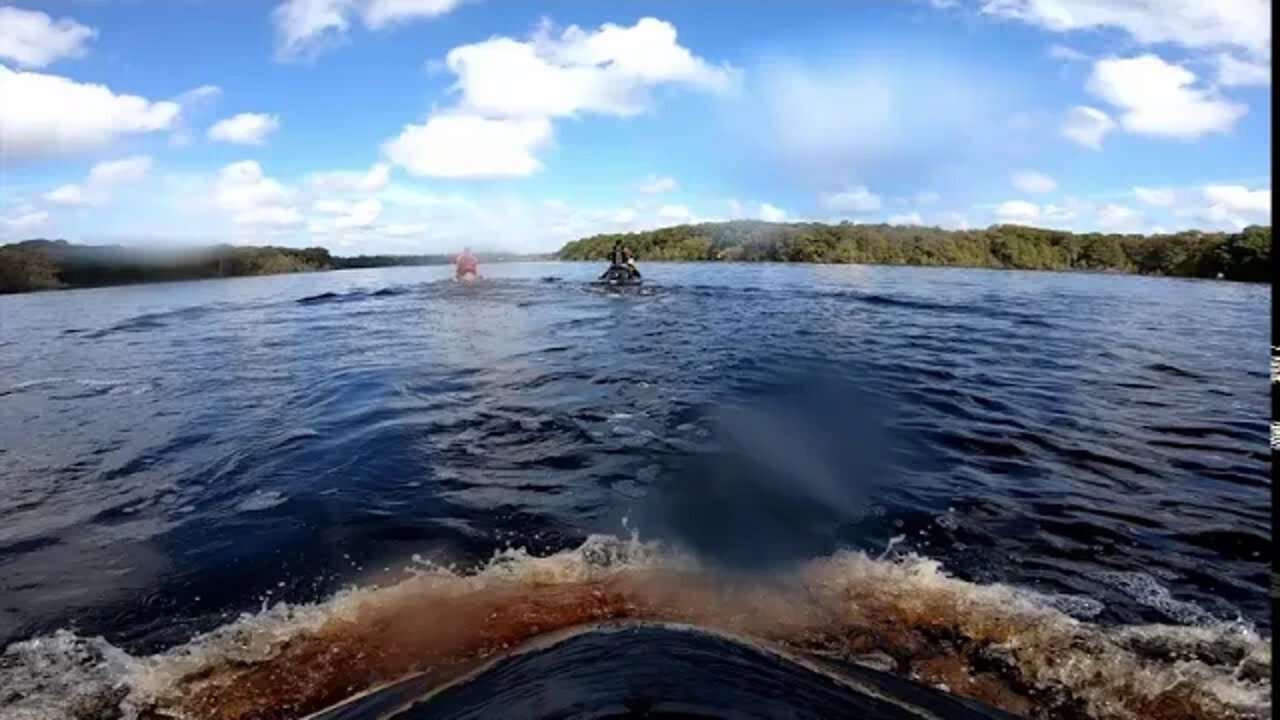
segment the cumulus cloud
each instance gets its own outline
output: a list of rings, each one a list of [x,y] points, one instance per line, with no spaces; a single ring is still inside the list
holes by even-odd
[[[89,173],[88,182],[93,185],[104,186],[135,182],[145,177],[152,167],[152,158],[144,155],[139,155],[118,160],[102,162],[95,165]]]
[[[513,177],[529,176],[541,170],[542,164],[535,154],[552,141],[552,123],[546,118],[508,119],[491,119],[475,115],[459,114],[439,114],[430,117],[424,125],[406,125],[400,135],[384,144],[383,152],[390,161],[414,175],[446,178]]]
[[[280,128],[279,116],[257,113],[241,113],[231,117],[221,120],[209,128],[207,135],[210,140],[245,145],[262,145],[268,136]]]
[[[39,210],[29,206],[20,206],[7,215],[0,216],[0,231],[7,237],[17,237],[29,234],[46,227],[50,224],[50,217],[47,211]]]
[[[678,183],[674,178],[667,176],[650,175],[637,188],[639,192],[647,194],[661,194],[673,191],[678,188]]]
[[[1141,44],[1173,43],[1192,48],[1239,47],[1261,57],[1269,57],[1271,41],[1271,0],[983,0],[981,9],[984,14],[1019,21],[1057,32],[1111,28],[1122,30]]]
[[[1243,60],[1226,53],[1219,53],[1215,59],[1218,83],[1224,86],[1268,86],[1271,82],[1271,70],[1270,63],[1250,60]]]
[[[415,20],[436,18],[449,13],[462,4],[464,0],[366,0],[361,15],[364,24],[371,29],[380,29],[394,24]]]
[[[862,214],[876,212],[881,208],[882,203],[880,197],[872,192],[865,186],[855,186],[842,191],[822,194],[819,199],[820,204],[827,210],[838,212]]]
[[[153,165],[152,157],[143,155],[137,155],[116,160],[100,162],[92,167],[83,183],[64,184],[44,194],[42,198],[53,205],[72,206],[101,205],[109,202],[112,189],[120,186],[138,182],[147,176]]]
[[[654,18],[643,18],[630,27],[607,24],[592,32],[571,25],[557,37],[545,26],[526,42],[500,36],[450,50],[444,64],[457,77],[456,88],[460,94],[459,106],[467,111],[493,117],[564,117],[586,112],[622,116],[638,114],[649,105],[649,89],[661,85],[679,85],[712,92],[726,92],[732,88],[737,76],[732,68],[712,65],[679,44],[675,26]]]
[[[780,208],[768,203],[762,203],[759,208],[758,216],[760,220],[768,222],[784,222],[787,218],[788,214]]]
[[[624,116],[642,112],[650,103],[650,89],[663,85],[676,85],[712,92],[728,91],[736,81],[736,71],[726,66],[714,66],[679,45],[674,25],[652,18],[643,18],[631,27],[606,24],[591,32],[572,25],[557,35],[545,23],[525,42],[501,36],[453,49],[446,57],[445,67],[456,76],[457,106],[431,114],[423,125],[407,125],[399,136],[384,144],[384,153],[390,161],[417,175],[452,178],[515,177],[533,175],[543,167],[536,153],[552,143],[552,119],[588,113]]]
[[[431,19],[447,14],[462,4],[463,0],[285,0],[272,11],[272,19],[277,35],[277,59],[284,61],[315,58],[320,53],[342,43],[354,21],[358,18],[368,29],[377,30],[412,20]]]
[[[1245,106],[1226,99],[1211,89],[1196,85],[1196,75],[1182,66],[1168,63],[1152,53],[1130,58],[1106,58],[1095,63],[1087,88],[1090,92],[1120,109],[1120,125],[1129,132],[1147,135],[1186,139],[1196,138],[1208,133],[1224,133],[1230,131],[1237,120],[1246,113]]]
[[[0,111],[0,134],[6,138],[2,151],[6,160],[18,163],[101,149],[123,136],[167,130],[173,127],[180,114],[180,105],[171,101],[154,102],[138,96],[117,94],[104,85],[80,83],[58,76],[26,71],[16,71],[0,65]]]
[[[323,50],[342,41],[350,25],[349,17],[355,5],[352,0],[288,0],[275,8],[272,15],[277,34],[277,58],[283,60],[314,56]]]
[[[293,227],[302,224],[302,217],[296,206],[297,193],[276,180],[265,175],[260,165],[256,161],[247,160],[229,164],[222,168],[213,186],[213,203],[216,208],[231,214],[231,221],[239,226]]]
[[[1271,208],[1271,192],[1270,188],[1251,189],[1242,185],[1207,185],[1200,189],[1200,195],[1203,205],[1184,208],[1176,213],[1185,217],[1192,217],[1216,226],[1238,230],[1252,224],[1270,224]]]
[[[1271,208],[1271,189],[1251,190],[1244,186],[1238,185],[1209,185],[1204,188],[1204,197],[1214,204],[1220,204],[1233,210],[1265,216],[1270,214]]]
[[[0,59],[7,59],[19,66],[31,68],[42,68],[61,59],[82,57],[87,51],[87,44],[98,35],[97,30],[85,26],[68,17],[54,21],[48,14],[7,6],[0,6]]]
[[[1040,207],[1034,203],[1018,200],[1002,202],[995,210],[995,215],[998,221],[1005,223],[1032,223],[1040,218]]]
[[[1101,110],[1087,106],[1075,106],[1069,111],[1061,128],[1062,135],[1068,139],[1078,144],[1091,149],[1100,149],[1105,136],[1116,128],[1116,123],[1108,114]]]
[[[86,195],[80,185],[72,183],[60,186],[44,194],[42,198],[53,205],[76,206],[93,204],[93,199]]]
[[[1176,202],[1176,191],[1171,188],[1150,188],[1138,186],[1133,188],[1134,194],[1138,200],[1147,205],[1159,207],[1170,207]]]
[[[371,193],[380,191],[386,188],[390,181],[390,166],[385,163],[376,163],[367,171],[335,171],[316,173],[307,176],[306,183],[312,190],[322,193],[340,194],[349,193]]]
[[[1012,173],[1011,178],[1012,185],[1021,192],[1032,194],[1039,194],[1051,192],[1058,186],[1050,176],[1034,171],[1024,170]]]
[[[1142,212],[1128,206],[1117,204],[1107,204],[1097,211],[1097,226],[1103,230],[1115,232],[1138,232],[1143,228],[1144,216]]]
[[[444,193],[394,182],[380,197],[385,207],[377,225],[356,235],[348,234],[347,239],[362,252],[432,252],[453,251],[467,244],[477,248],[522,252],[542,252],[557,249],[568,241],[596,234],[638,231],[703,221],[693,208],[681,205],[656,206],[644,203],[616,206],[576,205],[558,201],[485,192],[472,196],[455,192]],[[420,227],[427,232],[406,232],[406,237],[396,238],[386,231],[391,226]]]
[[[920,226],[924,225],[924,221],[919,213],[915,211],[903,214],[898,214],[890,216],[887,221],[889,225],[914,226]]]

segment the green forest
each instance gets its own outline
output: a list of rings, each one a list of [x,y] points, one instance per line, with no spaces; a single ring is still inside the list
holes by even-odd
[[[258,247],[222,245],[216,247],[163,252],[112,245],[98,246],[73,244],[63,240],[33,239],[0,247],[0,294],[83,287],[318,271],[396,266],[449,264],[453,261],[450,255],[363,255],[351,257],[332,256],[325,248],[298,249],[269,246]],[[542,256],[524,256],[507,253],[478,253],[480,264],[546,258]]]
[[[670,261],[753,261],[945,266],[1039,270],[1113,272],[1265,282],[1271,279],[1271,227],[1251,226],[1237,233],[1209,233],[1190,231],[1162,235],[1078,233],[1014,225],[998,225],[976,230],[947,230],[925,227],[873,224],[770,223],[759,221],[735,221],[676,226],[647,232],[598,235],[568,243],[557,255],[564,260],[605,260],[615,241],[626,243],[639,260]]]
[[[294,249],[277,247],[246,247],[225,245],[207,249],[162,254],[117,246],[89,246],[72,244],[62,240],[38,239],[0,246],[0,294],[79,287],[329,270],[339,266],[325,248]]]

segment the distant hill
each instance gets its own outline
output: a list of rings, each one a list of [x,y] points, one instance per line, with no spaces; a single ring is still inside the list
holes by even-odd
[[[938,228],[910,226],[735,221],[676,226],[645,232],[599,235],[567,243],[557,257],[568,260],[604,260],[615,241],[625,242],[640,260],[809,262],[971,267],[1046,270],[1114,271],[1131,273],[1268,282],[1271,278],[1271,227],[1251,226],[1237,233],[1207,233],[1192,231],[1161,235],[1077,233],[1014,225],[998,225],[976,230],[943,230]]]
[[[64,240],[32,239],[0,247],[0,293],[152,282],[319,271],[404,265],[450,264],[452,257],[445,255],[386,255],[345,258],[332,256],[325,248],[298,249],[269,246],[255,247],[224,245],[200,249],[164,252],[113,245],[79,245]],[[528,256],[494,253],[478,255],[482,263],[532,259]]]

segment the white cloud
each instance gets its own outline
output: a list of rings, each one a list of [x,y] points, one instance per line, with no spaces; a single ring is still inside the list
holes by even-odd
[[[555,38],[546,26],[525,42],[501,36],[455,48],[446,55],[445,66],[458,77],[455,87],[460,92],[459,107],[489,117],[563,117],[585,112],[622,116],[640,114],[649,104],[649,89],[664,84],[681,85],[711,92],[727,92],[737,80],[732,68],[712,66],[679,44],[675,27],[660,20],[645,17],[629,28],[608,23],[591,32],[572,25]]]
[[[245,145],[260,145],[264,143],[267,136],[280,128],[279,116],[257,113],[241,113],[215,123],[208,131],[207,135],[210,140]]]
[[[380,29],[397,23],[420,19],[433,19],[449,13],[462,4],[463,0],[367,0],[361,14],[364,24],[371,29]]]
[[[49,212],[26,206],[16,208],[14,215],[0,216],[0,227],[8,236],[17,236],[21,234],[31,233],[48,225],[50,220]]]
[[[449,178],[508,177],[529,176],[541,170],[542,166],[535,153],[552,141],[552,124],[547,118],[509,119],[489,119],[475,115],[443,114],[431,116],[424,125],[407,125],[399,136],[384,144],[383,151],[389,160],[414,175]]]
[[[758,216],[760,220],[768,222],[784,222],[787,218],[787,212],[769,203],[762,203],[760,206]]]
[[[919,205],[932,205],[938,203],[941,199],[939,193],[932,191],[924,191],[919,193],[915,197],[915,202]]]
[[[692,218],[692,213],[690,209],[684,206],[678,205],[665,205],[658,209],[657,215],[660,219],[686,222]]]
[[[1056,189],[1057,185],[1054,179],[1047,175],[1034,171],[1025,170],[1012,173],[1011,178],[1012,185],[1021,192],[1032,194],[1039,194],[1051,192]]]
[[[297,193],[274,179],[266,176],[258,162],[246,160],[229,164],[222,168],[213,188],[213,204],[219,209],[231,214],[231,221],[238,225],[289,227],[301,224],[302,218],[296,206]]]
[[[1144,222],[1143,212],[1127,206],[1116,204],[1107,204],[1100,209],[1097,214],[1097,223],[1100,229],[1116,232],[1137,232],[1141,230]]]
[[[893,215],[889,217],[887,221],[889,225],[914,226],[920,226],[924,225],[924,221],[919,213],[914,211],[909,213]]]
[[[1078,216],[1080,204],[1069,197],[1066,206],[1059,206],[1051,203],[1046,205],[1041,209],[1044,220],[1047,225],[1054,227],[1063,227]]]
[[[89,184],[100,187],[135,182],[145,177],[151,169],[153,162],[151,156],[139,155],[116,160],[97,163],[91,170],[88,177]]]
[[[1217,76],[1219,84],[1226,86],[1268,86],[1271,82],[1271,69],[1269,61],[1263,62],[1248,60],[1242,60],[1230,54],[1221,53],[1216,56]]]
[[[671,192],[678,188],[678,183],[673,177],[666,176],[649,175],[641,185],[637,188],[639,192],[647,194],[661,194]]]
[[[57,205],[73,206],[93,204],[93,200],[86,195],[79,184],[65,184],[43,195],[43,199],[52,204]]]
[[[0,59],[7,59],[19,66],[34,68],[42,68],[61,59],[82,57],[87,51],[87,43],[98,35],[97,30],[82,25],[70,18],[63,18],[55,21],[45,13],[0,5]]]
[[[173,99],[184,107],[194,107],[210,103],[222,95],[222,90],[219,86],[210,84],[205,84],[184,92]]]
[[[1271,189],[1250,190],[1241,185],[1209,185],[1204,188],[1204,194],[1206,199],[1216,204],[1222,204],[1234,210],[1264,214],[1269,214],[1271,210]]]
[[[1059,44],[1053,44],[1049,46],[1047,53],[1050,58],[1072,62],[1080,62],[1090,60],[1089,56],[1071,47]]]
[[[1063,136],[1085,147],[1093,149],[1100,149],[1105,136],[1116,128],[1116,123],[1108,114],[1101,110],[1087,106],[1075,106],[1068,113],[1061,130]]]
[[[147,176],[151,169],[153,162],[151,156],[139,155],[117,160],[100,162],[92,167],[83,183],[64,184],[44,194],[42,198],[51,204],[69,206],[102,205],[109,202],[112,188],[138,182]]]
[[[678,205],[659,206],[640,203],[618,206],[579,206],[551,200],[484,192],[471,196],[452,192],[447,194],[396,182],[380,195],[385,207],[377,225],[367,230],[349,233],[345,236],[362,252],[435,252],[455,250],[466,244],[481,249],[527,252],[554,250],[571,240],[601,233],[638,231],[702,221],[695,208]],[[405,233],[413,237],[397,239],[386,233],[387,227],[398,226],[420,226],[424,232]]]
[[[371,193],[380,191],[386,188],[390,181],[390,166],[385,163],[376,163],[367,171],[334,171],[310,174],[306,179],[307,185],[316,192],[327,193]]]
[[[1027,201],[1011,200],[1000,204],[995,210],[995,214],[998,221],[1008,223],[1028,223],[1040,219],[1040,207]]]
[[[1168,207],[1173,206],[1176,200],[1176,192],[1171,188],[1148,188],[1138,186],[1133,189],[1134,193],[1138,200],[1147,205],[1159,207]]]
[[[138,96],[116,94],[104,85],[83,84],[62,77],[32,72],[16,71],[0,65],[0,130],[5,139],[3,150],[5,159],[18,162],[31,161],[55,156],[102,149],[121,136],[167,130],[173,126],[180,113],[180,105],[170,101],[153,102]]]
[[[354,6],[353,0],[287,0],[273,10],[272,17],[277,33],[277,58],[283,60],[301,57],[313,57],[322,50],[341,41],[350,25],[348,17]]]
[[[864,186],[855,186],[839,192],[822,194],[819,199],[821,205],[828,210],[839,212],[858,213],[869,213],[878,211],[882,205],[880,197],[872,193]]]
[[[314,59],[318,54],[345,41],[346,35],[357,15],[366,28],[377,30],[416,19],[431,19],[444,15],[463,4],[463,0],[285,0],[271,13],[277,36],[277,60]]]
[[[310,232],[317,234],[335,231],[372,228],[383,212],[383,205],[377,198],[368,198],[351,204],[340,201],[321,201],[316,203],[315,209],[319,212],[335,216],[329,219],[314,221],[308,226]]]
[[[1269,57],[1271,41],[1271,0],[983,0],[982,11],[987,14],[1017,20],[1057,32],[1111,28],[1122,30],[1142,44],[1173,43],[1192,48],[1205,48],[1222,46],[1239,47],[1261,57]]]
[[[1271,192],[1269,188],[1253,190],[1241,185],[1207,185],[1202,190],[1205,201],[1209,203],[1208,207],[1194,212],[1197,216],[1210,221],[1239,229],[1252,224],[1270,224],[1271,210]]]
[[[1246,112],[1245,106],[1225,99],[1212,90],[1195,86],[1196,75],[1182,66],[1171,64],[1152,54],[1129,58],[1106,58],[1095,63],[1087,88],[1090,92],[1121,109],[1120,124],[1127,131],[1139,134],[1187,139],[1195,138],[1208,133],[1227,133]]]
[[[424,125],[407,125],[399,136],[383,144],[384,155],[415,175],[456,178],[529,176],[543,167],[536,153],[551,143],[553,133],[552,118],[588,113],[632,115],[648,107],[650,88],[666,84],[683,85],[714,92],[728,90],[736,81],[736,70],[712,66],[678,44],[674,26],[653,18],[643,18],[631,27],[606,24],[591,32],[572,25],[556,37],[545,22],[527,42],[499,36],[451,50],[444,65],[458,77],[453,87],[459,95],[456,107],[431,114]]]

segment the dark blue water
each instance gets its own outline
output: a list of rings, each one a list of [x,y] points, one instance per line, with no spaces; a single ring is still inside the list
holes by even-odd
[[[162,651],[276,601],[313,603],[348,585],[376,583],[415,559],[470,568],[513,546],[540,556],[579,547],[593,533],[656,539],[731,572],[774,572],[848,548],[884,558],[929,557],[960,581],[1024,587],[1097,626],[1234,624],[1269,634],[1270,486],[1268,345],[1269,286],[1118,276],[929,269],[758,265],[646,265],[643,290],[609,291],[587,285],[599,267],[549,263],[487,266],[488,282],[469,288],[445,281],[446,268],[409,268],[110,288],[0,298],[0,645],[69,629],[141,654]]]

